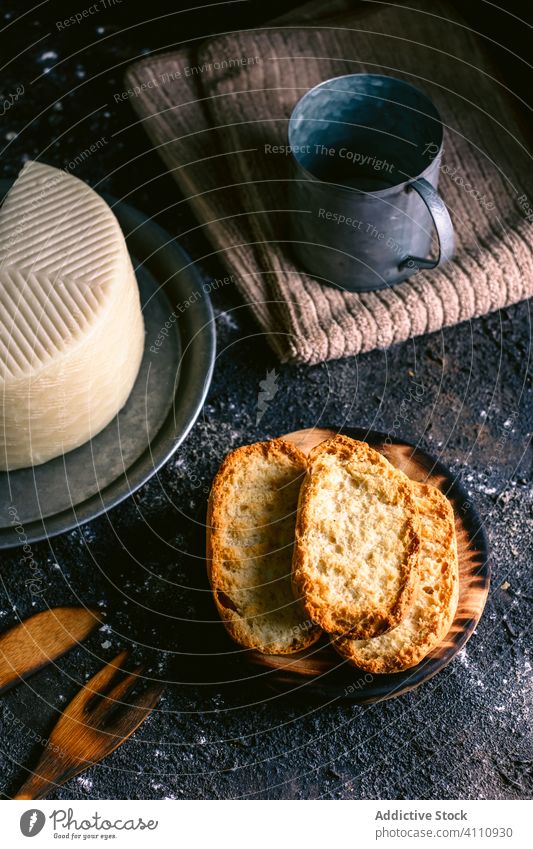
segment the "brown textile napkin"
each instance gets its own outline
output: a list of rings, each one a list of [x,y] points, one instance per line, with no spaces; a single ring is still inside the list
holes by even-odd
[[[242,295],[281,360],[314,363],[379,348],[496,310],[524,299],[533,293],[532,218],[525,178],[531,175],[530,160],[515,115],[516,98],[497,78],[475,36],[447,5],[416,2],[407,7],[363,2],[340,16],[341,2],[333,0],[334,18],[309,20],[309,7],[297,27],[285,16],[282,24],[222,35],[200,45],[145,59],[129,68],[126,79],[132,105],[143,120],[146,131],[178,183],[215,250],[228,267]],[[287,247],[289,216],[286,196],[289,159],[268,146],[286,145],[288,117],[296,101],[308,88],[330,77],[359,71],[395,75],[417,85],[432,97],[443,118],[446,135],[440,189],[453,217],[458,252],[455,260],[434,272],[421,272],[393,289],[354,295],[321,284],[295,266]]]

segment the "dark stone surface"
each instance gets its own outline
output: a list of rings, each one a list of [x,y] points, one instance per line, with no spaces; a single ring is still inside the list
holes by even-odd
[[[158,675],[170,681],[159,710],[110,758],[57,791],[56,798],[527,798],[531,791],[531,602],[531,459],[528,437],[532,429],[531,380],[527,370],[531,347],[531,317],[527,304],[383,351],[310,368],[278,365],[233,288],[226,285],[214,293],[218,342],[216,370],[205,408],[189,438],[161,475],[112,513],[81,529],[33,547],[45,590],[38,600],[28,592],[26,568],[17,551],[1,556],[0,619],[2,629],[45,606],[82,603],[106,608],[108,624],[61,660],[3,697],[0,706],[1,793],[11,795],[38,754],[34,734],[47,736],[60,710],[85,680],[122,647],[134,643],[136,656],[148,658]],[[393,701],[365,708],[339,703],[322,705],[302,697],[275,696],[255,684],[212,684],[228,672],[222,656],[207,672],[197,653],[231,650],[212,608],[204,573],[203,526],[209,482],[225,452],[243,443],[320,423],[363,426],[391,432],[422,445],[448,464],[466,485],[485,523],[492,551],[493,583],[485,613],[466,649],[445,671],[415,692]],[[184,204],[159,215],[178,198],[176,187],[148,143],[128,103],[114,104],[124,67],[135,55],[187,36],[149,26],[125,33],[118,10],[59,32],[51,10],[46,21],[35,13],[10,29],[2,54],[17,57],[2,73],[4,98],[22,82],[26,91],[1,121],[2,177],[16,174],[24,158],[39,157],[61,167],[103,136],[107,141],[73,173],[137,206],[178,236],[192,225]],[[255,425],[259,382],[275,367],[280,388],[259,425]],[[180,238],[195,259],[210,251],[199,236]],[[217,261],[199,261],[206,278],[225,276]],[[21,50],[47,33],[46,37],[22,57]],[[203,32],[197,22],[188,33]]]

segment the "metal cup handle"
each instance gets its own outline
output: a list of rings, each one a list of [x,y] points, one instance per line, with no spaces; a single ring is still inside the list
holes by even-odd
[[[400,262],[399,268],[403,269],[407,266],[428,269],[434,269],[454,256],[454,234],[453,225],[447,207],[439,194],[431,184],[424,178],[420,177],[407,185],[407,191],[415,190],[423,200],[432,218],[437,234],[439,246],[439,253],[436,260],[408,256]]]

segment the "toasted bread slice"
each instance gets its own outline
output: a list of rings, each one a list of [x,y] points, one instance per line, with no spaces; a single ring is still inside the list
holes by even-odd
[[[376,674],[397,672],[415,666],[446,636],[453,621],[457,607],[459,586],[457,548],[453,510],[445,496],[431,485],[412,482],[420,515],[421,550],[419,556],[419,583],[412,608],[401,624],[386,634],[370,640],[356,640],[341,638],[333,644],[341,654],[361,669]]]
[[[363,639],[377,636],[397,626],[407,614],[413,599],[416,582],[419,541],[417,533],[418,513],[408,478],[368,445],[344,436],[337,436],[318,445],[308,456],[308,471],[300,492],[293,567],[294,594],[301,597],[309,617],[328,633]]]
[[[306,648],[320,637],[320,629],[308,619],[301,603],[295,600],[291,584],[291,569],[297,504],[300,485],[306,470],[306,458],[298,449],[280,439],[240,447],[226,458],[214,480],[209,500],[208,521],[208,572],[217,608],[231,637],[241,645],[269,654],[289,654]]]

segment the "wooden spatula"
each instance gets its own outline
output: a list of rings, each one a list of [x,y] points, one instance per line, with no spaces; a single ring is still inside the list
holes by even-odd
[[[53,789],[103,759],[125,741],[141,724],[158,702],[164,688],[162,684],[155,682],[145,685],[138,696],[132,697],[132,689],[144,682],[142,678],[143,667],[139,667],[132,672],[126,674],[121,667],[128,655],[128,651],[123,651],[88,681],[69,704],[51,733],[48,744],[34,770],[13,799],[42,799]]]
[[[88,635],[102,620],[102,615],[98,610],[78,607],[57,607],[43,611],[19,623],[0,636],[0,695],[8,689],[62,655],[74,646],[85,639]]]

